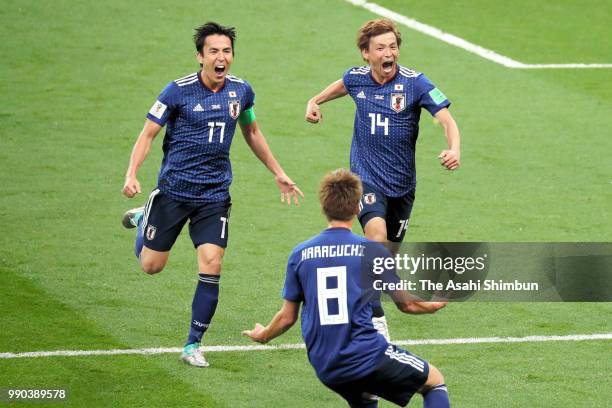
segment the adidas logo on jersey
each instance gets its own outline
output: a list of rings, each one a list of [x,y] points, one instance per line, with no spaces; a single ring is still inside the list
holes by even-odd
[[[200,112],[204,111],[203,107],[198,103],[193,109],[194,112]]]
[[[364,99],[366,99],[365,93],[362,91],[361,91],[357,94],[357,98]]]

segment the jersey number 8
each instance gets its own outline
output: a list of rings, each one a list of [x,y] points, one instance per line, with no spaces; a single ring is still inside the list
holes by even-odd
[[[348,316],[347,295],[347,282],[346,278],[347,272],[346,266],[336,266],[338,267],[317,268],[317,281],[318,305],[320,321],[320,325],[328,325],[345,324],[349,322]],[[336,300],[338,307],[338,314],[329,314],[329,300]],[[327,284],[334,280],[335,277],[336,285],[330,289]]]

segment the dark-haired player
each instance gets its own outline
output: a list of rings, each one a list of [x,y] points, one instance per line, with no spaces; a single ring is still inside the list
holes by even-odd
[[[375,395],[403,406],[407,404],[414,393],[422,393],[425,408],[448,408],[450,404],[443,376],[438,369],[424,360],[390,343],[376,331],[372,322],[372,310],[369,293],[372,287],[368,281],[368,260],[377,252],[385,257],[389,255],[382,245],[352,233],[351,229],[359,210],[362,187],[359,178],[347,170],[341,169],[326,175],[321,184],[319,194],[322,210],[328,221],[328,228],[316,236],[298,245],[289,256],[283,293],[284,304],[266,327],[257,323],[253,329],[242,333],[257,342],[265,343],[284,333],[296,322],[301,304],[303,308],[301,316],[302,332],[310,361],[319,379],[328,387],[339,394],[353,407],[377,407]],[[416,314],[433,313],[445,306],[445,302],[418,302],[404,291],[393,291],[389,293],[401,312]],[[379,276],[388,283],[397,283],[399,279],[393,267]]]
[[[349,68],[340,80],[335,81],[308,102],[306,116],[307,122],[318,123],[322,118],[319,105],[350,94],[356,105],[352,145],[350,155],[351,170],[362,178],[364,189],[358,218],[367,238],[380,242],[390,242],[396,251],[403,240],[407,228],[415,197],[416,180],[415,153],[421,109],[426,109],[443,127],[448,147],[438,155],[442,165],[449,170],[456,170],[460,164],[460,136],[458,128],[448,109],[450,103],[445,96],[425,75],[398,64],[401,35],[392,21],[384,19],[367,21],[359,30],[357,36],[357,45],[367,66]],[[388,330],[382,307],[375,307],[375,326],[388,338]]]
[[[200,349],[202,336],[209,326],[217,306],[222,259],[228,240],[231,202],[229,192],[232,176],[229,153],[236,126],[239,125],[246,141],[256,156],[273,174],[281,195],[281,201],[298,204],[297,194],[303,196],[300,190],[284,172],[270,150],[255,118],[254,107],[255,94],[248,82],[229,74],[234,55],[235,29],[210,22],[196,28],[194,39],[201,70],[170,82],[161,93],[147,115],[144,127],[133,148],[123,190],[126,197],[133,197],[142,191],[136,174],[149,151],[153,140],[165,124],[166,130],[163,145],[163,158],[157,184],[144,207],[132,209],[124,215],[123,223],[126,228],[137,228],[135,251],[144,272],[156,275],[166,264],[173,244],[187,221],[191,238],[197,253],[199,279],[193,299],[190,331],[181,357],[186,363],[199,367],[209,366]]]

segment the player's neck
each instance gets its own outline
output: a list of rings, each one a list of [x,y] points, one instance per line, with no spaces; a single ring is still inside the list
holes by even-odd
[[[375,82],[376,82],[380,85],[383,85],[391,81],[396,76],[398,68],[396,63],[394,67],[393,71],[387,75],[383,73],[379,73],[373,69],[371,69],[371,75]]]
[[[351,230],[353,225],[354,219],[352,219],[348,221],[344,221],[332,220],[328,222],[328,228],[345,228]]]
[[[204,70],[201,70],[199,74],[203,85],[211,91],[216,93],[217,92],[224,87],[225,79],[224,77],[223,80],[219,82],[214,82],[205,74]]]

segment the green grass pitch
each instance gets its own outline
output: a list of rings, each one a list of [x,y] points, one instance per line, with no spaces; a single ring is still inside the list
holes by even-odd
[[[247,345],[239,332],[257,321],[265,323],[279,306],[286,257],[293,246],[324,228],[316,193],[320,177],[330,169],[347,166],[353,119],[353,103],[347,99],[324,105],[325,123],[312,126],[303,121],[306,100],[350,66],[363,64],[353,42],[359,24],[375,15],[340,0],[197,2],[54,1],[6,0],[0,10],[0,164],[0,353],[44,350],[179,347],[185,339],[197,269],[194,252],[186,233],[178,239],[166,270],[153,278],[140,272],[132,254],[133,234],[120,228],[120,214],[146,199],[127,200],[120,194],[130,149],[156,96],[167,82],[197,70],[191,38],[193,27],[210,19],[239,28],[233,73],[248,80],[257,92],[256,116],[278,160],[307,195],[300,208],[282,207],[272,178],[237,133],[232,150],[234,174],[231,237],[224,264],[220,304],[206,343],[212,345]],[[435,156],[446,145],[441,131],[424,111],[417,150],[418,184],[408,241],[612,241],[612,70],[510,70],[402,26],[401,64],[426,73],[453,102],[452,112],[462,132],[462,169],[451,174],[441,169]],[[0,359],[0,387],[69,388],[70,398],[62,406],[343,407],[341,399],[318,383],[302,349],[282,351],[209,353],[212,368],[198,371],[180,364],[177,355],[68,357]],[[612,341],[478,345],[418,346],[410,349],[437,365],[445,373],[454,407],[499,407],[603,406],[610,401]],[[380,4],[525,63],[612,63],[611,3],[597,0],[495,3],[486,1],[429,2],[381,0]],[[392,337],[402,339],[582,334],[612,332],[612,305],[604,303],[453,303],[435,316],[405,316],[387,308]],[[153,189],[162,152],[160,136],[139,175],[144,191]],[[301,342],[298,326],[274,343]],[[419,396],[410,405],[420,406]]]

